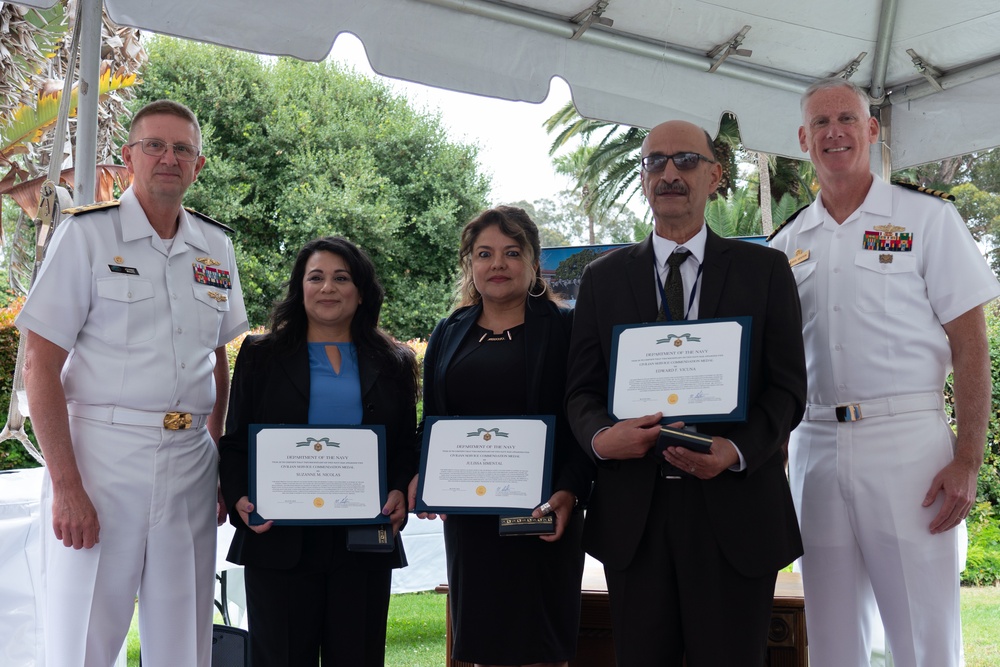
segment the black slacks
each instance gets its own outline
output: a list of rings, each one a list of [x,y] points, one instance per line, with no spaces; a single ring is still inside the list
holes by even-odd
[[[365,569],[341,564],[324,571],[314,572],[287,571],[247,566],[245,572],[247,606],[252,664],[256,667],[317,667],[322,654],[322,667],[381,667],[384,663],[386,626],[391,584],[391,568]]]
[[[758,578],[748,578],[737,572],[720,551],[701,500],[700,481],[658,479],[644,535],[634,559],[627,569],[618,571],[605,568],[609,592],[614,641],[618,667],[680,667],[685,656],[689,667],[761,667],[765,661],[768,629],[777,572]]]

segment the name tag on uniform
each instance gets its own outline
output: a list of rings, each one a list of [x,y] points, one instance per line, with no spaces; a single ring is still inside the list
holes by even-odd
[[[112,265],[108,265],[110,271],[114,273],[119,273],[131,275],[140,275],[137,269],[133,267],[120,266]]]

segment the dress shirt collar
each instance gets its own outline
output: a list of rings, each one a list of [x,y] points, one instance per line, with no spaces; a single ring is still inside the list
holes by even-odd
[[[170,251],[167,251],[165,246],[151,225],[140,203],[136,197],[131,187],[121,194],[119,210],[120,212],[123,240],[127,242],[143,238],[150,238],[153,246],[159,248],[167,255],[178,254],[186,249],[189,245],[206,252],[210,249],[207,240],[200,226],[192,219],[193,215],[182,208],[179,213],[179,222]]]
[[[667,267],[666,262],[670,255],[679,247],[675,242],[659,236],[654,231],[652,235],[654,252],[657,270],[661,276],[666,277]],[[697,266],[703,263],[704,259],[707,236],[707,227],[703,224],[699,231],[690,239],[679,246],[693,253],[685,264],[689,263],[691,259],[698,260],[693,266]]]

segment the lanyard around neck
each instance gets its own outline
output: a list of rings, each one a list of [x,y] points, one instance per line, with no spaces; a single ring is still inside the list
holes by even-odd
[[[657,270],[656,275],[656,281],[660,297],[660,301],[665,317],[666,321],[673,321],[667,305],[664,284],[665,280],[661,281]],[[690,311],[693,304],[699,281],[704,267],[704,263],[699,263],[699,265],[694,283],[690,292],[689,300],[682,319],[687,319],[687,315]],[[676,268],[680,272],[680,265]]]

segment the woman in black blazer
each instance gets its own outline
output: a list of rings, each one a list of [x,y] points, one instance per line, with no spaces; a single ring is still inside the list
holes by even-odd
[[[548,536],[500,537],[497,515],[449,515],[444,527],[453,629],[455,659],[483,665],[566,665],[575,653],[579,625],[580,587],[584,558],[580,545],[583,517],[579,506],[589,495],[594,468],[573,437],[563,410],[568,346],[573,313],[556,303],[540,274],[538,229],[522,209],[504,206],[486,211],[467,225],[462,233],[460,307],[436,327],[430,338],[424,362],[424,416],[461,416],[550,414],[557,416],[552,481],[553,496],[547,502],[555,516],[556,534]]]
[[[248,525],[248,515],[254,509],[248,498],[248,428],[250,424],[383,424],[386,433],[388,500],[381,513],[391,518],[393,532],[397,534],[406,519],[405,490],[417,467],[414,440],[417,385],[414,355],[377,328],[384,293],[370,259],[351,243],[338,237],[316,239],[302,248],[294,262],[285,299],[274,307],[270,333],[245,340],[235,365],[225,434],[220,442],[220,486],[236,531],[227,559],[244,566],[252,660],[257,667],[316,667],[322,654],[322,665],[383,665],[391,569],[406,565],[399,535],[391,553],[348,551],[346,528],[339,526]]]

